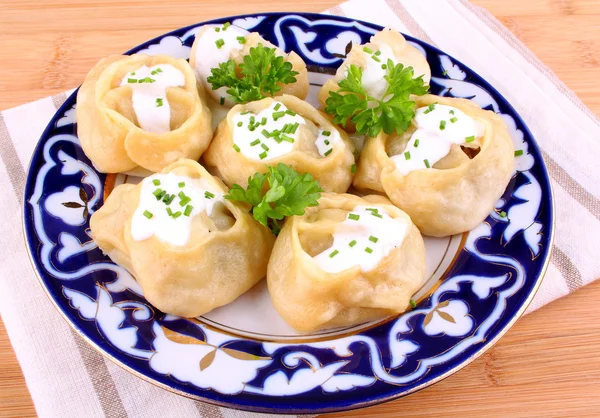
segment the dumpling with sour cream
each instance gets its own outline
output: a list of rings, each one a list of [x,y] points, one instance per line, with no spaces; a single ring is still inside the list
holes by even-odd
[[[228,88],[223,86],[213,91],[212,85],[207,80],[211,73],[211,68],[218,68],[220,64],[232,59],[238,66],[244,61],[244,57],[250,54],[250,49],[262,45],[268,48],[274,48],[276,56],[282,56],[288,62],[292,64],[292,69],[297,72],[295,83],[283,84],[277,95],[288,94],[295,96],[301,99],[305,99],[308,93],[308,75],[306,65],[300,56],[294,52],[287,53],[263,38],[256,32],[250,32],[233,24],[227,23],[223,25],[211,24],[204,25],[196,35],[192,48],[190,58],[190,64],[195,71],[198,80],[205,90],[215,102],[230,107],[236,104],[226,92]]]
[[[280,163],[290,165],[298,172],[312,174],[319,182],[323,190],[341,193],[346,192],[352,181],[352,167],[354,163],[353,146],[345,133],[337,128],[326,118],[308,103],[290,95],[283,95],[233,107],[218,126],[211,145],[202,158],[208,169],[221,178],[229,186],[236,184],[246,187],[248,178],[258,172],[266,173],[268,166],[275,166]]]
[[[193,71],[185,60],[163,55],[152,56],[135,54],[130,56],[113,55],[103,59],[89,72],[78,92],[76,113],[77,121],[77,133],[84,151],[98,170],[107,173],[119,173],[141,167],[154,173],[181,158],[198,159],[208,146],[212,137],[211,114],[199,94]]]
[[[281,316],[297,331],[310,332],[326,328],[353,325],[400,313],[407,309],[412,295],[423,285],[425,278],[425,250],[423,238],[409,216],[382,196],[373,196],[360,197],[348,194],[323,193],[318,206],[307,208],[305,215],[288,218],[275,243],[268,267],[267,282],[273,305]]]
[[[405,133],[388,135],[382,133],[374,138],[367,138],[358,165],[353,186],[364,192],[374,191],[385,193],[394,204],[409,214],[414,222],[423,234],[437,237],[461,233],[471,230],[486,218],[508,185],[514,169],[514,147],[504,121],[492,111],[486,111],[470,100],[425,95],[416,99],[416,114],[409,129]]]
[[[196,161],[182,159],[136,185],[124,184],[116,187],[99,210],[91,216],[90,226],[93,237],[100,249],[114,261],[129,270],[140,284],[148,301],[165,313],[187,317],[196,317],[231,302],[249,289],[265,276],[267,264],[274,240],[273,234],[265,227],[261,225],[246,211],[223,197],[228,191],[220,180],[212,176]]]

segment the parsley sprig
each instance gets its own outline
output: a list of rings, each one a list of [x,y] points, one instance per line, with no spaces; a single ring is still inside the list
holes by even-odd
[[[218,68],[211,68],[211,74],[207,79],[213,90],[228,86],[227,94],[237,103],[246,103],[264,98],[273,95],[281,90],[280,84],[287,84],[296,82],[297,71],[292,70],[292,64],[284,60],[283,56],[276,56],[275,49],[259,45],[251,48],[240,65],[241,75],[236,72],[236,63],[232,60],[220,63]]]
[[[378,135],[382,129],[387,135],[395,131],[399,133],[407,130],[415,113],[415,102],[410,100],[410,95],[425,95],[430,87],[424,83],[422,76],[414,78],[414,72],[412,67],[405,67],[399,63],[395,65],[389,59],[386,66],[387,73],[384,77],[388,83],[388,87],[381,100],[368,94],[362,83],[363,69],[353,64],[348,69],[347,77],[339,82],[340,89],[336,92],[332,91],[326,101],[325,112],[334,115],[334,122],[345,126],[349,120],[356,124],[356,131],[360,134],[366,134],[371,137]]]
[[[251,211],[255,219],[262,224],[270,228],[272,232],[276,235],[280,232],[284,218],[288,216],[303,215],[306,207],[317,206],[322,190],[318,182],[308,173],[300,174],[290,166],[280,163],[275,167],[268,167],[268,173],[256,173],[248,179],[248,185],[246,189],[235,183],[225,198],[234,201],[249,203],[252,207]]]

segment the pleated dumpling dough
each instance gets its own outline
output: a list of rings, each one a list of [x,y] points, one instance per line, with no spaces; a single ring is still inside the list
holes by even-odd
[[[425,247],[420,233],[407,214],[391,204],[389,200],[380,196],[367,196],[363,198],[347,194],[324,193],[316,207],[307,208],[305,215],[288,218],[276,241],[268,266],[267,281],[272,301],[277,311],[291,326],[300,331],[307,332],[333,327],[353,325],[403,312],[408,306],[412,295],[423,285],[425,278]]]
[[[381,100],[389,84],[384,78],[388,71],[381,67],[390,59],[396,64],[400,63],[407,67],[413,67],[415,78],[422,76],[425,85],[430,84],[431,72],[427,59],[416,48],[409,44],[401,34],[395,30],[387,28],[372,36],[369,43],[362,45],[354,44],[344,61],[337,70],[335,76],[327,80],[318,93],[318,99],[322,108],[326,108],[326,101],[329,96],[330,91],[338,91],[340,81],[346,78],[348,69],[353,64],[363,69],[362,83],[369,95]]]
[[[248,178],[257,172],[267,172],[267,166],[275,166],[280,163],[290,165],[298,172],[312,174],[319,182],[323,190],[341,193],[346,192],[352,181],[352,167],[354,163],[353,146],[345,133],[337,128],[317,110],[309,104],[293,96],[284,95],[233,107],[218,126],[211,145],[203,157],[208,169],[224,180],[227,185],[238,184],[246,188]]]
[[[300,56],[292,51],[288,54],[263,38],[257,33],[251,33],[244,29],[234,25],[219,25],[209,24],[202,27],[195,37],[190,56],[190,64],[195,71],[198,80],[214,101],[232,107],[235,103],[226,92],[228,88],[223,86],[214,91],[207,79],[211,74],[211,69],[216,68],[222,63],[232,59],[238,67],[250,52],[250,48],[256,47],[260,44],[266,47],[275,49],[275,55],[284,57],[285,61],[292,63],[292,69],[298,73],[295,77],[297,82],[280,85],[281,89],[276,95],[289,94],[302,99],[307,97],[309,84],[306,65]]]
[[[113,55],[103,59],[89,72],[78,92],[76,113],[78,134],[83,150],[99,171],[109,173],[123,172],[139,167],[156,172],[181,158],[198,159],[208,146],[212,137],[211,113],[199,95],[193,71],[185,60],[163,55],[150,56],[137,54],[129,56]]]
[[[406,212],[424,235],[445,236],[470,231],[486,218],[508,185],[514,169],[514,147],[506,126],[502,119],[493,112],[484,110],[470,100],[450,98],[427,95],[416,99],[416,115],[409,130],[400,135],[388,136],[382,133],[376,137],[367,139],[359,161],[354,185],[358,190],[384,192],[394,204]]]
[[[231,302],[249,289],[265,276],[268,261],[274,240],[273,234],[265,227],[256,222],[249,213],[223,197],[228,191],[220,180],[212,176],[196,162],[191,160],[180,160],[160,172],[146,178],[138,185],[126,184],[116,187],[99,210],[91,216],[90,226],[94,239],[102,251],[114,261],[129,270],[140,284],[148,301],[165,313],[187,317],[196,317]]]

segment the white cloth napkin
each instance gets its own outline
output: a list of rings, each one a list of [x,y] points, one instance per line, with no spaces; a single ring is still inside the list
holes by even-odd
[[[333,8],[329,12],[393,27],[435,45],[469,66],[486,79],[504,95],[524,119],[542,148],[550,174],[554,193],[556,216],[556,236],[550,265],[545,279],[529,311],[571,292],[600,277],[600,260],[597,256],[600,237],[600,122],[561,81],[489,13],[462,0],[353,0]],[[241,412],[197,402],[169,393],[139,379],[106,360],[73,332],[50,303],[34,276],[24,245],[21,218],[23,189],[30,155],[44,128],[66,95],[62,94],[1,112],[0,117],[0,157],[3,162],[0,172],[0,219],[3,229],[0,239],[0,310],[10,338],[22,368],[38,414],[42,417],[172,417],[247,418],[266,415]]]

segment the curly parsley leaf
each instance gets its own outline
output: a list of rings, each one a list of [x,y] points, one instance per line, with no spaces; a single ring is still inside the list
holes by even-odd
[[[288,84],[296,82],[296,77],[299,73],[293,70],[290,62],[285,61],[284,57],[276,55],[276,48],[270,48],[260,45],[250,48],[248,55],[244,56],[243,62],[239,65],[240,71],[236,70],[236,63],[232,60],[220,63],[218,67],[211,69],[211,74],[207,79],[214,91],[222,87],[227,87],[227,93],[236,103],[246,103],[264,98],[268,96],[272,96],[281,90],[281,84]]]
[[[405,67],[399,63],[395,65],[389,59],[386,66],[388,72],[384,77],[388,84],[387,89],[381,100],[369,95],[362,83],[362,68],[352,64],[348,69],[347,77],[339,82],[339,88],[337,92],[331,91],[326,101],[325,112],[334,115],[334,122],[344,126],[351,120],[356,126],[356,131],[361,134],[366,134],[371,137],[377,136],[382,130],[388,135],[395,131],[400,133],[407,130],[415,113],[415,102],[410,99],[411,95],[425,95],[430,87],[424,83],[422,76],[414,78],[414,72],[412,67]]]
[[[256,173],[248,179],[248,186],[246,190],[236,183],[225,197],[230,200],[247,203],[252,206],[251,212],[257,221],[270,228],[276,236],[281,229],[285,216],[304,215],[306,207],[317,206],[322,190],[318,182],[308,173],[300,174],[290,166],[281,163],[274,167],[268,167],[268,173]]]

